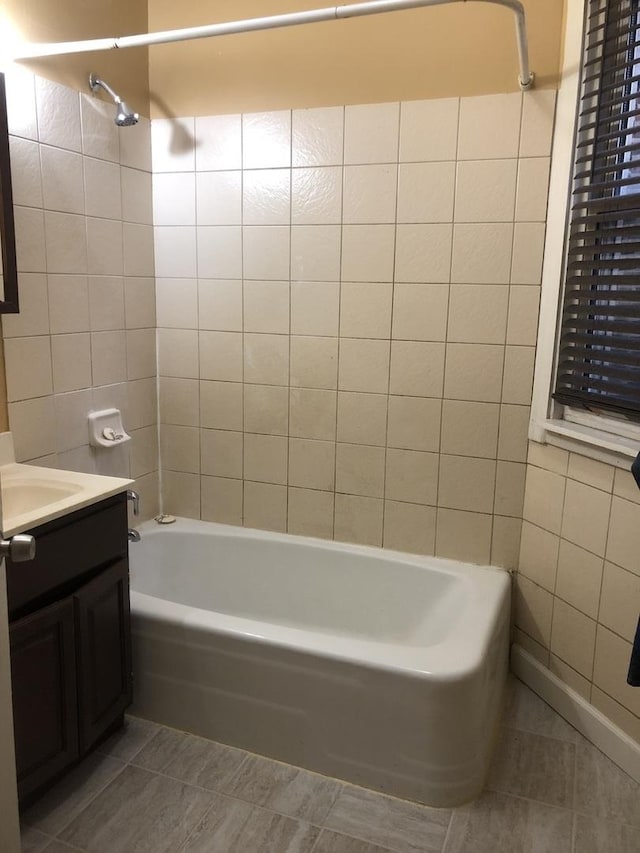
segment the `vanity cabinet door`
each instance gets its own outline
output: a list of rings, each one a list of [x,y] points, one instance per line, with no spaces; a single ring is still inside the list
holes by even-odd
[[[15,743],[19,795],[22,799],[52,778],[77,759],[79,754],[78,741],[74,615],[72,599],[65,599],[10,624],[10,642]]]
[[[75,593],[78,664],[78,695],[80,744],[83,752],[90,748],[131,703],[132,689],[128,563],[124,558],[106,569],[96,578]]]

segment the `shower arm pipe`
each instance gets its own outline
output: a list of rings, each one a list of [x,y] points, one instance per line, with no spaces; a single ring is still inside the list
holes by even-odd
[[[22,59],[132,47],[146,46],[270,29],[398,11],[461,2],[486,2],[509,8],[515,14],[516,37],[520,69],[519,82],[521,90],[529,89],[533,84],[534,76],[529,67],[527,35],[524,6],[519,0],[369,0],[365,2],[242,20],[145,34],[58,43],[28,43],[23,45],[15,59]]]

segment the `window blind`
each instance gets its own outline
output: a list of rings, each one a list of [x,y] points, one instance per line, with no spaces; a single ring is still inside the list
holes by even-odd
[[[566,405],[621,413],[640,421],[640,25],[637,0],[590,0],[587,12],[581,94],[578,115],[573,182],[569,215],[564,290],[554,399]]]

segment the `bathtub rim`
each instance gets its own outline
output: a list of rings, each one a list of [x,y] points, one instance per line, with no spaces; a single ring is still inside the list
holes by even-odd
[[[152,520],[139,525],[142,541],[131,546],[130,561],[135,562],[135,549],[144,544],[145,537],[209,530],[210,534],[242,539],[274,541],[286,547],[292,540],[316,550],[356,554],[379,560],[397,562],[456,576],[468,590],[468,605],[474,619],[459,620],[460,628],[455,634],[449,634],[441,641],[426,647],[370,640],[317,630],[288,626],[194,607],[130,589],[133,619],[139,616],[146,625],[143,630],[151,630],[153,623],[170,623],[179,628],[190,629],[204,636],[211,632],[291,650],[328,657],[334,660],[407,677],[453,683],[471,676],[481,668],[492,637],[502,621],[509,618],[511,583],[509,572],[498,567],[473,565],[444,558],[410,554],[374,547],[185,518],[178,518],[176,524],[161,525]],[[477,606],[480,599],[484,607]]]

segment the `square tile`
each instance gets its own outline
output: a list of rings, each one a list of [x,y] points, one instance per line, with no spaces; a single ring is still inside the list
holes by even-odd
[[[427,399],[414,397],[396,396],[389,396],[389,402],[387,443],[389,447],[405,449],[438,452],[440,441],[441,401],[437,399]]]
[[[339,390],[379,393],[387,393],[389,386],[389,371],[390,349],[388,341],[361,339],[340,338],[338,384]]]
[[[242,480],[208,476],[202,476],[201,481],[201,516],[202,520],[210,521],[241,526],[243,521],[243,484]]]
[[[449,293],[449,286],[445,284],[396,284],[394,285],[393,306],[392,333],[393,339],[406,340],[445,341],[446,336]]]
[[[292,534],[317,537],[327,539],[333,539],[334,497],[333,493],[308,489],[288,488],[288,521],[287,532]]]
[[[292,163],[293,167],[308,166],[324,166],[342,163],[344,128],[344,107],[333,107],[292,110]]]
[[[332,492],[334,488],[335,453],[335,444],[331,442],[294,438],[289,439],[289,461],[288,465],[289,485],[309,489],[318,489]]]
[[[378,546],[382,546],[383,528],[383,500],[375,498],[349,495],[336,493],[335,501],[334,538],[339,541]]]
[[[244,343],[244,381],[255,384],[287,385],[289,381],[289,338],[284,335],[256,334],[245,333],[243,337]]]
[[[244,486],[243,518],[244,526],[275,531],[285,532],[287,524],[287,490],[285,486],[245,481]]]
[[[389,339],[391,332],[392,302],[393,286],[389,284],[345,283],[341,284],[340,321],[340,333],[341,337],[360,338],[372,338]]]
[[[435,551],[436,513],[435,507],[424,506],[385,500],[384,516],[383,547],[403,552],[432,555]]]
[[[391,345],[391,358],[389,390],[391,394],[410,396],[433,397],[442,397],[444,374],[445,344],[405,341],[393,341]]]
[[[338,443],[336,447],[336,491],[347,494],[374,497],[382,497],[384,490],[385,468],[385,448],[363,445]]]
[[[372,165],[346,166],[344,170],[344,190],[342,212],[342,219],[344,223],[354,224],[395,223],[396,211],[397,165],[387,165]]]
[[[451,265],[452,226],[448,224],[398,224],[396,234],[395,280],[400,282],[415,283],[431,282],[436,283],[450,281]]]
[[[433,99],[401,102],[400,145],[399,158],[401,162],[440,161],[456,159],[458,124],[459,98],[454,98]]]
[[[385,494],[385,498],[395,501],[435,505],[437,498],[438,470],[439,460],[439,454],[389,448],[386,453]]]
[[[345,109],[344,148],[344,163],[351,164],[381,163],[398,162],[399,129],[399,103],[394,103],[348,106]]]
[[[455,179],[455,164],[451,162],[439,162],[437,163],[411,163],[401,164],[399,168],[398,190],[397,221],[401,223],[441,223],[453,221],[453,214]]]
[[[455,211],[456,222],[507,222],[513,220],[516,192],[516,183],[517,161],[513,159],[493,159],[462,161],[457,164]]]

